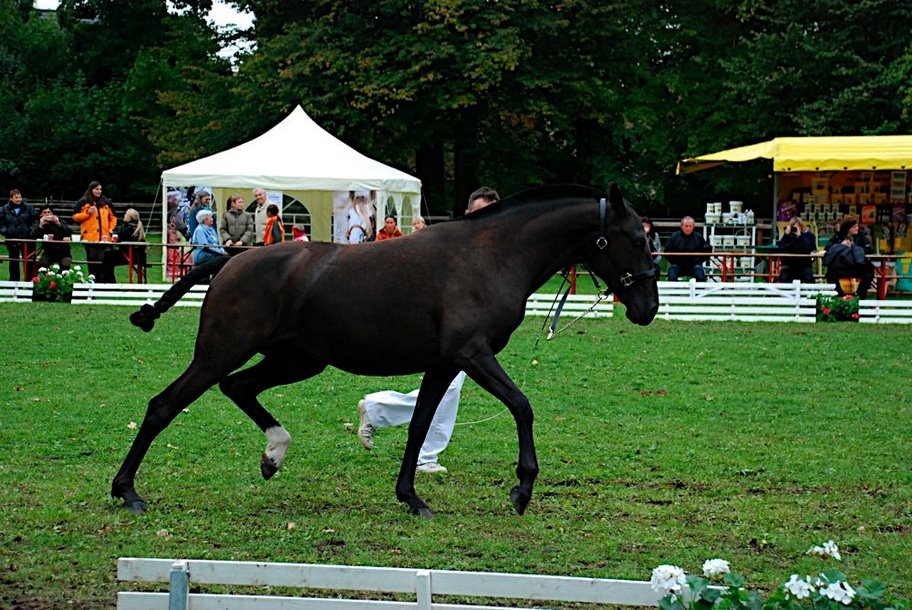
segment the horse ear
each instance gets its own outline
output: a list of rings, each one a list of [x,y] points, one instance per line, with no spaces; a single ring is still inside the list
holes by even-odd
[[[616,183],[610,182],[608,189],[608,200],[615,214],[621,216],[626,214],[627,209],[620,189]]]

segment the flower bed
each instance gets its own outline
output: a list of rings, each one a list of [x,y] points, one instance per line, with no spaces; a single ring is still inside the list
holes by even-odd
[[[37,276],[32,279],[33,287],[33,301],[70,302],[75,283],[94,283],[94,275],[85,276],[78,265],[74,266],[71,270],[61,270],[59,264],[54,264],[49,268],[43,267],[39,268]]]
[[[816,297],[816,321],[821,322],[858,321],[860,317],[859,310],[859,297],[852,295],[836,295],[830,296],[819,294]]]
[[[909,609],[909,600],[885,600],[885,589],[881,581],[861,580],[859,585],[851,586],[844,573],[834,570],[823,570],[817,577],[793,575],[777,589],[767,594],[761,591],[750,591],[744,587],[745,579],[739,574],[731,572],[729,562],[722,559],[711,559],[703,563],[703,577],[686,574],[681,567],[663,564],[653,570],[650,582],[652,589],[664,595],[658,604],[662,610],[834,610],[842,608],[865,610]],[[814,546],[807,552],[828,559],[842,560],[837,545],[831,540],[821,546]]]

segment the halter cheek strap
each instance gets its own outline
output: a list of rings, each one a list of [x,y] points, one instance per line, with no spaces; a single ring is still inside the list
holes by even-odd
[[[599,250],[604,250],[608,244],[606,236],[607,210],[607,202],[605,198],[600,198],[599,203],[599,236],[596,241],[596,245]],[[649,269],[633,274],[629,272],[622,274],[618,279],[621,285],[625,287],[629,287],[639,281],[653,278],[657,275],[654,268]],[[595,275],[590,270],[590,274],[596,284],[596,288],[601,292],[601,288],[595,279]]]

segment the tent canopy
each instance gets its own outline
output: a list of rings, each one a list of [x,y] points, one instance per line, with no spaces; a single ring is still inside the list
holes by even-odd
[[[778,138],[768,141],[683,160],[678,164],[677,173],[684,174],[699,171],[731,162],[742,162],[761,158],[773,159],[773,172],[875,170],[902,170],[912,167],[912,135],[893,135],[889,136],[786,137]]]
[[[283,121],[259,137],[228,150],[164,171],[161,178],[166,185],[180,186],[209,185],[214,187],[257,188],[282,191],[303,190],[343,191],[348,190],[420,193],[421,180],[365,156],[337,139],[314,122],[298,105]]]

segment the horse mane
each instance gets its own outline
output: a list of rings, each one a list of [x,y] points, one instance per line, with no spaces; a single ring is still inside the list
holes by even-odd
[[[473,213],[463,215],[460,219],[472,220],[528,204],[549,200],[565,199],[570,198],[598,199],[606,195],[596,188],[574,184],[551,184],[529,188],[508,196],[495,203]]]

